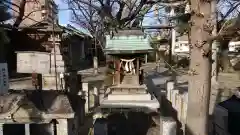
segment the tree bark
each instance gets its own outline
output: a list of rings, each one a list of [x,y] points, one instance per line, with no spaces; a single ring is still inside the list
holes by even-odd
[[[216,39],[214,42],[213,40],[212,47],[212,61],[213,59],[212,66],[212,85],[213,83],[215,84],[217,83],[218,69],[217,71],[218,67],[218,51],[219,43]],[[212,34],[213,36],[217,36],[217,1],[213,0],[212,2],[211,0],[211,9],[212,17],[213,29]]]
[[[204,0],[191,0],[191,7],[192,13],[191,20],[192,24],[191,29],[191,47],[190,56],[191,58],[190,65],[189,77],[188,100],[187,118],[186,125],[186,135],[208,135],[208,122],[209,104],[211,84],[211,54],[210,56],[211,45],[208,43],[203,43],[210,37],[211,33],[207,31],[205,25],[209,24],[209,20],[211,20],[211,3]]]

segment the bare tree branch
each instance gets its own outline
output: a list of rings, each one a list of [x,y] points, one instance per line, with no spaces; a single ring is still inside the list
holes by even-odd
[[[175,7],[187,4],[188,2],[188,0],[183,1],[177,0],[172,0],[174,1],[166,2],[155,2],[158,3],[159,6],[171,7]]]
[[[0,1],[0,2],[4,4],[8,4],[9,5],[5,5],[19,14],[18,15],[16,18],[16,21],[14,22],[13,27],[19,27],[19,26],[23,20],[23,18],[25,15],[24,16],[25,10],[26,0],[21,0],[18,6],[17,4],[16,4],[7,0],[4,0]],[[19,9],[18,10],[17,12],[14,8],[11,7],[13,6]]]
[[[2,3],[6,3],[10,5],[10,6],[14,6],[18,8],[20,7],[20,6],[7,0],[1,0],[0,2]]]
[[[21,0],[19,7],[19,12],[17,13],[19,13],[18,17],[17,17],[15,22],[13,26],[16,27],[18,27],[22,21],[24,16],[26,1],[27,0]]]
[[[235,5],[231,3],[230,3],[232,6],[223,17],[222,19],[226,19],[230,14],[240,6],[240,2],[239,2]]]

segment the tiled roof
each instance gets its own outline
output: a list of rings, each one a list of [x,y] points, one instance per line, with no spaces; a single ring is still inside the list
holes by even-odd
[[[73,30],[77,31],[83,34],[92,38],[93,37],[89,30],[80,26],[76,27],[74,27],[68,24],[67,27],[68,28],[69,28]]]
[[[125,31],[119,31],[119,33],[118,33],[111,38],[111,36],[110,35],[106,35],[106,45],[105,52],[109,54],[114,53],[146,53],[151,50],[154,49],[150,46],[150,42],[148,37],[144,35],[145,34],[141,31],[133,30],[129,31],[123,30]]]

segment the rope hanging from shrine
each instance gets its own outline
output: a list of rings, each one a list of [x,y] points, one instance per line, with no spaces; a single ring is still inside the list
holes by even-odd
[[[119,59],[121,60],[120,65],[121,68],[125,71],[127,72],[125,73],[133,74],[137,73],[136,72],[133,61],[136,59],[134,58],[132,59]]]

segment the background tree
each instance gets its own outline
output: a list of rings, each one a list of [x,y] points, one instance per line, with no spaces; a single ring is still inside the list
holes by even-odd
[[[19,14],[16,16],[12,16],[13,19],[14,17],[15,22],[14,20],[13,27],[15,28],[19,27],[19,26],[23,20],[24,16],[25,18],[24,12],[25,14],[25,10],[26,0],[20,0],[19,3],[14,3],[8,0],[1,0],[0,3],[2,6],[8,9],[17,13]]]
[[[238,18],[239,12],[238,10],[240,6],[240,2],[235,0],[222,0],[218,2],[218,9],[224,8],[228,10],[224,11],[218,10],[218,15],[219,17],[217,31],[220,31],[223,25],[229,24],[232,25],[236,25],[235,27],[236,29],[238,24],[237,20],[240,18]],[[220,59],[219,64],[221,65],[223,72],[232,72],[233,70],[233,68],[230,62],[230,59],[228,55],[229,49],[228,45],[230,41],[231,41],[236,38],[235,37],[234,35],[229,35],[229,36],[222,39],[220,39]]]
[[[104,31],[106,31],[102,19],[99,15],[97,11],[92,6],[88,5],[84,5],[77,3],[76,3],[73,1],[68,3],[70,8],[72,12],[72,17],[71,15],[72,20],[71,22],[85,28],[89,30],[90,32],[96,39],[97,44],[101,44],[100,45],[103,49],[104,39]],[[95,2],[93,0],[89,0],[89,3]]]
[[[2,23],[7,20],[11,18],[11,16],[9,12],[6,10],[9,8],[5,7],[1,2],[0,4],[0,12],[1,18],[0,19],[0,23]]]
[[[218,18],[216,18],[217,28],[216,32],[219,32],[225,22],[228,21],[227,24],[229,24],[229,22],[233,22],[237,17],[239,12],[238,9],[240,5],[240,2],[235,0],[218,0],[214,3],[218,4],[216,6],[217,17],[216,15],[214,16]],[[228,56],[228,45],[232,38],[231,36],[227,36],[229,37],[222,38],[217,42],[221,42],[222,45],[220,45],[220,57],[222,58],[219,64],[221,64],[222,69],[224,72],[228,72],[233,70],[231,66],[229,57]],[[190,26],[188,22],[191,14],[190,13],[186,14],[182,12],[178,12],[176,16],[172,19],[177,19],[178,21],[177,28],[178,32],[182,35],[187,34],[189,34],[190,28]],[[215,62],[218,60],[213,59],[213,62]],[[214,69],[212,70],[216,70],[218,69]],[[224,26],[227,27],[227,25]]]
[[[155,31],[154,35],[149,35],[150,43],[151,46],[154,50],[154,55],[155,53],[154,59],[157,63],[160,59],[161,62],[168,61],[167,56],[168,55],[166,55],[169,50],[170,49],[166,46],[169,44],[170,40],[170,31],[164,30],[166,31],[162,30],[160,30],[156,32]]]
[[[9,12],[7,12],[7,8],[2,4],[0,2],[0,17],[1,15],[0,20],[0,24],[3,24],[4,22],[5,21],[11,18],[11,17]],[[8,43],[9,41],[9,39],[6,34],[3,28],[1,26],[0,28],[0,50],[4,50],[4,45]],[[3,52],[1,53],[0,51],[0,63],[3,62],[4,62],[4,54]]]
[[[190,44],[190,68],[189,73],[188,100],[188,108],[187,115],[186,130],[187,134],[196,135],[204,135],[208,134],[209,103],[211,86],[211,61],[212,63],[211,54],[211,47],[212,41],[217,40],[221,41],[233,36],[233,35],[237,36],[238,26],[237,28],[238,19],[235,19],[235,21],[226,21],[221,27],[216,35],[212,35],[213,27],[214,23],[211,18],[212,14],[211,10],[211,6],[216,6],[211,4],[211,2],[203,0],[195,1],[197,0],[190,0],[190,9],[191,9],[189,13],[178,16],[182,22],[181,29],[184,33],[188,29]],[[234,11],[228,10],[229,15]]]
[[[92,7],[92,11],[93,9],[102,20],[104,24],[104,27],[109,30],[113,28],[117,30],[117,29],[121,29],[127,27],[134,27],[139,26],[140,22],[142,21],[145,14],[151,9],[153,5],[160,2],[165,6],[170,4],[172,2],[166,2],[165,0],[163,4],[161,0],[157,1],[147,0],[129,0],[131,1],[125,0],[92,0],[94,1],[88,0],[67,0],[67,2],[71,5],[77,5],[72,9],[76,12],[82,11],[82,9],[89,9],[88,6]],[[76,18],[78,18],[77,15]]]
[[[12,3],[11,1],[7,0],[1,0],[0,3],[0,37],[0,62],[5,62],[5,54],[4,47],[9,41],[9,39],[6,34],[4,28],[7,27],[9,28],[9,23],[7,26],[6,24],[5,26],[4,22],[12,18],[13,20],[14,18],[14,22],[12,26],[10,26],[10,28],[14,28],[11,30],[15,31],[17,30],[21,23],[23,19],[25,10],[26,0],[20,0],[19,3]],[[17,12],[19,14],[16,16],[11,16],[9,12],[8,13],[9,9],[11,11]]]

